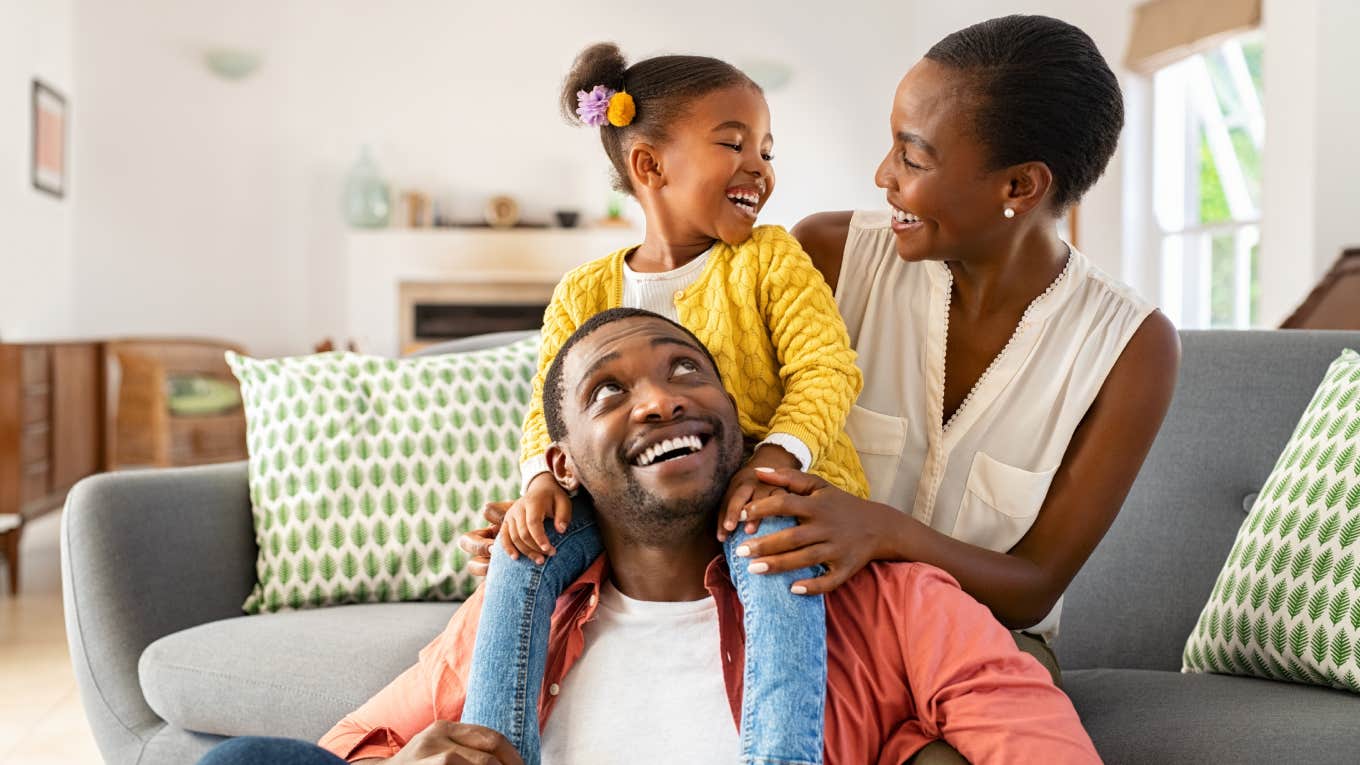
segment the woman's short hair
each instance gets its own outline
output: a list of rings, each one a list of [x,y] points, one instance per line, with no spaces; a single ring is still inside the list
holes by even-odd
[[[1123,123],[1123,100],[1118,81],[1090,36],[1075,26],[1053,18],[1035,15],[1011,15],[982,22],[945,36],[926,53],[926,58],[961,71],[973,89],[973,122],[977,137],[988,149],[990,170],[1033,161],[1045,162],[1054,176],[1053,201],[1057,213],[1080,199],[1104,171],[1115,150]]]

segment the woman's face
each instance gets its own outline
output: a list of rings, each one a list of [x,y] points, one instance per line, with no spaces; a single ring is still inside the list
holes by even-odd
[[[907,73],[897,88],[890,117],[892,146],[875,173],[876,184],[887,191],[887,200],[893,208],[892,224],[899,256],[908,261],[965,259],[1005,234],[1008,221],[1002,216],[1009,184],[1005,170],[988,171],[985,149],[974,132],[971,104],[977,97],[957,70],[924,58]]]

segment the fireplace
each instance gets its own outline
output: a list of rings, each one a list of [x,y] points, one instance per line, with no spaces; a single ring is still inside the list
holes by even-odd
[[[419,303],[414,306],[414,320],[413,341],[418,344],[437,342],[488,333],[535,329],[540,326],[546,305],[532,304],[503,304],[481,305],[430,303]]]
[[[408,353],[438,342],[492,332],[539,329],[554,284],[529,282],[460,284],[454,283],[403,282],[399,287],[399,308],[401,319],[401,353]]]
[[[537,328],[557,282],[573,267],[640,241],[642,232],[629,228],[602,227],[569,229],[400,229],[350,232],[346,239],[343,336],[354,341],[364,353],[394,357],[439,341],[491,331]]]

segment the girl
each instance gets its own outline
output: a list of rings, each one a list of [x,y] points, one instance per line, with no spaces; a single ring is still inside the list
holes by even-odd
[[[779,491],[758,481],[758,468],[796,468],[809,471],[857,498],[869,493],[857,455],[842,427],[862,381],[831,291],[796,241],[781,228],[754,224],[775,186],[768,107],[758,86],[733,66],[705,56],[660,56],[628,66],[616,45],[599,44],[581,53],[565,83],[562,106],[569,117],[598,130],[620,190],[634,195],[647,215],[644,243],[582,266],[562,279],[545,314],[539,372],[524,426],[523,495],[505,516],[499,535],[501,550],[492,556],[463,721],[502,731],[529,764],[539,761],[537,709],[551,612],[557,597],[602,550],[585,503],[573,503],[547,471],[542,455],[549,442],[542,409],[543,374],[565,339],[595,312],[620,305],[648,309],[686,325],[708,346],[737,405],[742,431],[756,447],[729,487],[722,506],[732,518],[721,530],[733,580],[746,608],[746,658],[740,745],[743,762],[821,763],[825,683],[825,617],[820,597],[808,597],[791,583],[814,573],[814,567],[769,578],[747,564],[748,530],[737,530],[740,507]],[[666,442],[633,458],[639,468],[689,453],[693,445]],[[786,519],[771,519],[758,531],[767,534],[792,526]]]

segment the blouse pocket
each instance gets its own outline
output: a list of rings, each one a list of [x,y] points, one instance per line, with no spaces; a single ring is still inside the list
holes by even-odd
[[[907,441],[907,420],[854,405],[848,414],[845,429],[858,454],[868,482],[871,501],[887,502],[898,474],[900,461]]]
[[[980,451],[975,455],[967,481],[966,488],[952,536],[962,541],[1000,552],[1008,551],[1028,532],[1041,508],[1057,468],[1036,472],[1027,470],[1001,462]]]

